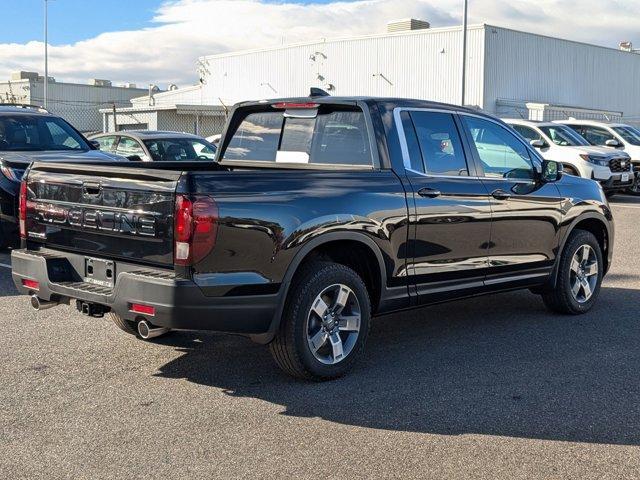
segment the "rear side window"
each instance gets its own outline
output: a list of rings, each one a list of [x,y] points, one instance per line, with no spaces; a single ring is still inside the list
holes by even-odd
[[[430,174],[452,176],[468,176],[468,169],[460,137],[452,115],[447,113],[414,111],[410,114],[424,163],[426,173]]]
[[[287,111],[279,110],[248,113],[235,130],[222,157],[223,160],[238,160],[283,163],[365,166],[372,166],[372,159],[364,113],[358,109],[329,106],[324,106],[317,110]]]

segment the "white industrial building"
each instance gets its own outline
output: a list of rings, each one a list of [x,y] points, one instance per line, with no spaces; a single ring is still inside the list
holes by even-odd
[[[101,127],[104,132],[111,131],[136,130],[165,130],[191,133],[207,137],[221,132],[226,121],[227,109],[220,105],[208,105],[203,103],[203,93],[202,84],[180,88],[172,86],[168,91],[158,93],[150,92],[144,96],[131,99],[129,106],[116,108],[106,108],[99,110],[103,116],[103,123]]]
[[[200,59],[203,73],[202,102],[211,105],[230,104],[244,100],[307,95],[311,86],[320,86],[333,95],[362,95],[412,97],[452,103],[461,103],[461,59],[462,27],[426,28],[429,24],[415,22],[393,23],[386,34],[318,41],[207,56]],[[571,116],[640,122],[640,55],[629,48],[624,51],[488,25],[469,26],[467,58],[466,103],[497,115],[545,119]]]
[[[103,127],[103,119],[98,109],[110,106],[119,106],[128,105],[131,99],[146,94],[147,88],[137,88],[132,83],[124,86],[114,86],[111,81],[95,79],[88,84],[60,82],[50,77],[48,84],[48,95],[47,109],[51,112],[61,116],[82,132],[100,131]],[[40,105],[44,105],[44,78],[35,72],[23,72],[12,73],[11,79],[0,83],[0,103],[22,103]]]

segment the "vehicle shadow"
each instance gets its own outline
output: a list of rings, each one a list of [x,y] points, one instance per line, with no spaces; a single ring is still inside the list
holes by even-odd
[[[238,337],[180,331],[162,340],[185,354],[159,368],[158,377],[185,379],[200,384],[223,389],[229,396],[254,398],[284,406],[283,415],[303,417],[320,417],[328,421],[370,428],[454,435],[471,433],[526,438],[613,444],[640,445],[640,350],[638,346],[640,327],[634,306],[640,305],[640,290],[603,288],[597,307],[588,314],[576,317],[548,314],[539,298],[527,292],[518,292],[461,301],[383,317],[374,322],[366,355],[357,368],[344,378],[332,382],[310,383],[290,379],[276,369],[266,348]]]

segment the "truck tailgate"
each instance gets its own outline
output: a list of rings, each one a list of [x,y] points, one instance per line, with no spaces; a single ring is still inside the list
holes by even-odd
[[[26,223],[28,240],[50,248],[85,253],[91,256],[125,260],[129,262],[161,266],[173,266],[173,221],[176,188],[182,172],[108,165],[73,165],[42,163],[35,163],[28,174],[27,183],[27,216]]]

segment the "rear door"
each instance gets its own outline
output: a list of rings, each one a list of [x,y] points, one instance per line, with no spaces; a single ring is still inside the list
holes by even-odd
[[[411,232],[410,255],[413,259],[411,267],[420,303],[430,302],[452,290],[481,288],[488,266],[488,250],[491,227],[491,211],[488,193],[484,185],[476,176],[473,163],[466,155],[456,116],[446,111],[412,110],[400,110],[401,136],[406,174],[411,185],[413,210],[410,219]]]
[[[176,188],[182,172],[95,165],[72,165],[35,163],[28,176],[28,204],[27,225],[29,241],[54,249],[82,253],[93,256],[124,260],[129,262],[161,266],[173,266],[173,222]]]
[[[541,167],[538,157],[515,135],[505,126],[488,118],[468,114],[460,115],[483,183],[491,195],[492,223],[489,251],[490,272],[486,280],[487,285],[521,281],[526,283],[549,274],[554,263],[559,241],[559,229],[562,217],[560,192],[555,184],[540,182],[536,171]]]

